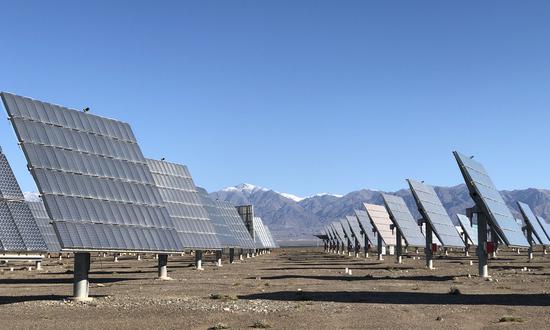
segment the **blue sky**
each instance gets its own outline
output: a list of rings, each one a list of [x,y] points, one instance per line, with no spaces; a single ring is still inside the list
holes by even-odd
[[[390,190],[404,188],[407,176],[436,185],[453,185],[463,182],[451,152],[457,149],[484,163],[500,189],[550,188],[550,3],[546,1],[377,1],[240,1],[144,2],[126,1],[46,3],[27,1],[4,5],[0,28],[2,47],[0,66],[0,89],[79,109],[88,106],[94,113],[127,121],[133,128],[146,156],[188,164],[197,183],[211,190],[246,182],[304,196],[320,192],[344,193],[363,188]],[[25,190],[35,190],[9,122],[0,121],[0,141]]]

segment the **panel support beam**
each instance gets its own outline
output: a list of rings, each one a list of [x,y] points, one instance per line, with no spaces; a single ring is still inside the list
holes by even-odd
[[[229,263],[232,264],[235,262],[235,248],[230,248],[229,251]]]
[[[383,257],[383,243],[382,238],[380,234],[377,235],[378,239],[377,251],[378,255],[378,260],[384,260]]]
[[[425,250],[426,266],[427,268],[432,270],[434,269],[433,264],[433,231],[430,223],[424,219],[421,220],[421,222],[425,224],[425,229],[426,245]]]
[[[401,233],[399,229],[396,229],[396,250],[395,248],[396,262],[399,264],[403,263],[402,262],[402,237]]]
[[[466,209],[467,216],[470,220],[471,224],[474,214],[477,215],[478,233],[478,245],[476,251],[478,258],[478,266],[479,276],[483,278],[489,278],[488,267],[488,260],[489,258],[487,246],[488,246],[488,219],[484,212],[479,212],[476,206]]]

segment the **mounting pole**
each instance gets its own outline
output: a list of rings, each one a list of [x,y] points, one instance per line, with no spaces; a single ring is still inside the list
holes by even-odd
[[[477,214],[478,232],[478,244],[477,248],[478,262],[479,276],[483,278],[489,278],[488,269],[488,253],[487,248],[488,228],[488,221],[486,215],[482,212],[477,212],[477,207],[473,207],[466,210],[467,212],[467,216],[472,219],[474,213]]]
[[[169,280],[172,279],[168,277],[167,265],[168,261],[168,255],[166,254],[159,254],[158,257],[158,279],[161,280]]]
[[[89,281],[88,276],[90,268],[90,253],[82,253],[78,252],[74,254],[74,271],[73,294],[73,300],[78,301],[90,301],[93,299],[89,297]]]
[[[235,262],[235,248],[230,248],[229,251],[229,263],[232,264]]]
[[[383,257],[383,252],[382,239],[381,235],[377,235],[378,237],[377,254],[378,252],[378,260],[384,260]]]
[[[364,238],[364,252],[365,258],[368,258],[369,256],[368,252],[369,250],[369,246],[370,248],[368,238],[366,234],[363,234]]]
[[[527,223],[526,225],[524,228],[524,229],[526,232],[528,241],[530,245],[529,244],[528,253],[528,259],[531,260],[533,259],[533,248],[534,244],[533,233],[529,225]]]
[[[396,230],[396,250],[395,248],[396,262],[399,264],[403,263],[402,262],[402,236],[401,231],[397,228],[395,228]],[[391,225],[393,231],[394,227],[394,225]]]
[[[221,267],[222,267],[222,252],[224,251],[220,250],[216,250],[216,257],[217,263],[216,261],[216,266]]]
[[[425,225],[426,243],[425,251],[426,259],[426,265],[428,269],[434,269],[433,264],[433,253],[432,249],[433,243],[433,231],[431,226],[429,222],[424,219],[421,220]]]
[[[195,266],[197,270],[204,270],[204,268],[202,266],[203,255],[203,251],[201,250],[196,250],[195,253]]]

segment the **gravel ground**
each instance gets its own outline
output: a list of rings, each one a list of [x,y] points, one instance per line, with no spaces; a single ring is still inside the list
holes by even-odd
[[[0,327],[12,329],[95,329],[103,327],[110,329],[156,328],[161,329],[207,329],[219,324],[235,330],[262,326],[277,329],[302,329],[423,328],[452,329],[509,328],[542,329],[550,327],[550,255],[543,257],[539,250],[533,262],[527,262],[526,254],[518,255],[511,251],[501,251],[498,257],[490,261],[491,280],[477,278],[477,264],[470,265],[470,259],[456,252],[435,260],[436,270],[425,270],[424,262],[413,253],[398,266],[389,255],[385,261],[328,254],[317,248],[288,248],[220,268],[214,265],[214,255],[206,256],[205,271],[193,270],[191,256],[174,256],[169,258],[169,281],[156,280],[156,260],[149,256],[139,261],[131,256],[122,256],[117,264],[110,258],[93,257],[90,291],[95,300],[88,303],[79,303],[69,300],[72,288],[72,258],[47,259],[42,271],[28,271],[24,263],[5,265],[0,268]],[[352,270],[353,276],[343,273],[346,266]]]

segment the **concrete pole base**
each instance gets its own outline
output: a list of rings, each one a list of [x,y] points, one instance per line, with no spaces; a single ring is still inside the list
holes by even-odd
[[[37,261],[35,265],[36,266],[36,270],[42,270],[42,263],[41,261]]]
[[[139,254],[137,254],[137,258],[135,258],[139,261],[141,261],[141,255]]]
[[[397,261],[398,264],[402,264],[402,256],[398,256]]]
[[[379,254],[377,260],[381,261],[385,260],[384,259],[382,254]]]

